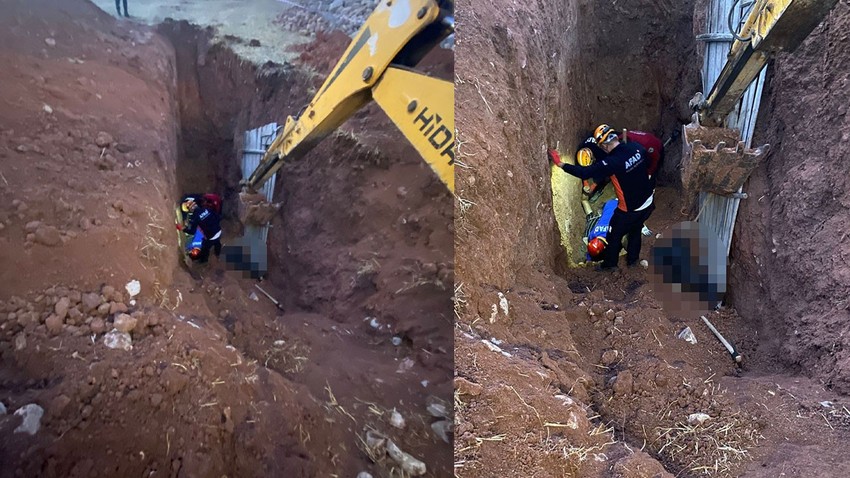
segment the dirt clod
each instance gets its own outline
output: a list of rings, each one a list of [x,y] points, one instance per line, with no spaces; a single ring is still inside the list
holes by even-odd
[[[64,324],[64,320],[60,318],[56,315],[52,314],[45,320],[45,325],[50,333],[54,335],[58,335],[62,332]]]
[[[98,147],[105,148],[109,147],[113,142],[113,137],[109,134],[105,132],[101,131],[97,135],[94,142]]]
[[[121,332],[128,333],[135,328],[137,323],[137,319],[128,314],[120,313],[114,320],[114,327]]]
[[[34,241],[40,244],[47,246],[54,247],[62,244],[62,237],[58,229],[53,226],[40,225],[35,232]]]

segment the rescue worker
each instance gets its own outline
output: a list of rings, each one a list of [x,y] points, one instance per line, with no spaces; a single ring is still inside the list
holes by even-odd
[[[660,168],[663,155],[663,145],[661,140],[651,133],[634,130],[627,131],[628,141],[638,142],[649,154],[649,160],[648,173],[653,181],[654,188],[656,180],[656,171]],[[579,147],[576,153],[577,163],[583,166],[588,166],[596,160],[603,159],[607,154],[596,145],[596,140],[591,133]],[[607,185],[607,178],[601,177],[583,181],[583,190],[590,198],[591,203],[595,201]],[[623,137],[621,133],[617,138],[623,143]]]
[[[601,214],[597,215],[588,215],[585,233],[587,249],[587,261],[592,262],[604,260],[604,252],[608,245],[607,238],[610,228],[611,220],[618,206],[618,201],[616,198],[608,201],[604,204]]]
[[[199,263],[205,263],[208,261],[210,250],[213,249],[217,258],[220,254],[222,246],[220,240],[222,233],[220,225],[220,218],[216,212],[211,209],[201,206],[193,199],[187,199],[183,204],[190,213],[189,222],[188,227],[183,231],[187,234],[194,235],[199,227],[204,236],[199,254],[197,259]]]
[[[550,149],[548,153],[551,161],[567,173],[582,179],[588,179],[594,177],[610,177],[618,199],[618,206],[613,215],[607,239],[608,244],[600,270],[612,270],[618,267],[619,254],[622,249],[622,240],[625,235],[628,239],[626,258],[628,267],[638,263],[641,246],[641,230],[645,221],[649,218],[655,207],[653,202],[654,196],[653,183],[648,174],[649,156],[644,147],[635,142],[621,143],[615,130],[606,124],[602,124],[595,129],[594,138],[597,144],[606,154],[604,158],[596,161],[588,167],[562,162],[557,152]]]

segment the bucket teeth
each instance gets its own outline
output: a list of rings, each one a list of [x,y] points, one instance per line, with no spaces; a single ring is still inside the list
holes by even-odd
[[[689,196],[694,197],[700,192],[710,192],[721,195],[731,195],[736,193],[763,159],[769,149],[768,145],[755,148],[747,148],[741,138],[738,130],[723,128],[709,128],[691,124],[683,127],[683,135],[682,182]]]

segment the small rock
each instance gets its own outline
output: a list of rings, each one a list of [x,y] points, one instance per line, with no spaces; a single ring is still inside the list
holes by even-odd
[[[640,266],[644,268],[648,268],[649,263],[648,262],[648,261],[644,259],[639,262]]]
[[[372,476],[370,473],[363,471],[361,472],[359,472],[356,478],[373,478],[373,474]]]
[[[25,349],[27,345],[26,335],[22,332],[15,337],[15,350],[19,351]]]
[[[125,143],[120,143],[116,145],[116,149],[121,153],[127,153],[133,150],[133,146],[129,145]]]
[[[57,44],[56,43],[55,39],[49,37],[44,40],[47,45],[53,47]]]
[[[25,232],[28,233],[33,233],[42,225],[42,221],[32,221],[27,223],[24,228]]]
[[[92,311],[98,308],[102,301],[100,295],[95,293],[87,293],[83,295],[81,300],[83,307],[82,311],[87,313]]]
[[[114,327],[119,331],[124,333],[128,333],[134,329],[137,323],[137,319],[127,314],[121,313],[114,320]]]
[[[47,113],[48,114],[52,114],[53,112],[53,108],[50,106],[46,104],[44,104],[43,107],[43,111]]]
[[[126,289],[131,298],[139,294],[141,289],[140,282],[137,280],[132,280],[125,285],[125,289]]]
[[[404,429],[405,425],[405,420],[397,410],[393,410],[390,417],[389,421],[390,425],[396,428],[400,429]]]
[[[613,384],[613,390],[616,395],[627,395],[632,393],[633,387],[633,376],[630,371],[626,370],[619,373],[616,377],[616,379]]]
[[[91,222],[87,217],[86,219],[85,217],[80,219],[79,224],[80,229],[84,231],[86,231],[91,228]]]
[[[94,408],[90,405],[85,405],[81,411],[81,417],[85,419],[92,415],[93,409]]]
[[[89,325],[92,333],[97,334],[103,333],[105,330],[105,324],[103,319],[99,318],[94,318]]]
[[[28,404],[15,411],[14,415],[21,416],[23,420],[21,424],[14,431],[14,433],[27,433],[33,436],[40,428],[40,421],[44,413],[44,409],[36,404]]]
[[[603,365],[607,367],[611,365],[616,362],[619,357],[619,351],[612,349],[604,352],[601,359]]]
[[[608,309],[605,313],[605,315],[606,319],[611,320],[613,320],[614,319],[616,315],[614,311],[612,309]]]
[[[52,416],[58,417],[62,415],[69,404],[70,404],[71,400],[67,395],[61,394],[53,399],[49,407],[50,412]]]
[[[113,302],[109,304],[111,305],[110,306],[109,315],[113,315],[117,313],[124,313],[128,311],[128,307],[122,302]]]
[[[106,317],[109,313],[110,308],[111,308],[109,303],[101,303],[97,308],[97,314],[102,317]]]
[[[5,405],[1,402],[0,403],[0,416],[5,415],[7,414],[7,410]]]
[[[426,408],[429,414],[434,417],[441,418],[448,418],[449,414],[447,408],[440,400],[433,397],[430,401]]]
[[[452,424],[447,420],[443,420],[432,423],[431,426],[432,430],[446,443],[451,444],[451,439],[449,435],[452,429]]]
[[[95,140],[95,144],[99,147],[104,148],[109,147],[113,142],[112,136],[105,132],[102,131],[97,134],[97,136]]]
[[[62,237],[57,227],[40,225],[35,232],[34,241],[43,245],[52,247],[60,245],[62,242]]]
[[[688,416],[688,423],[692,425],[701,424],[712,417],[704,413],[693,413]]]
[[[255,39],[251,39],[249,42],[249,46],[254,47],[259,47],[261,46],[261,42],[259,40]]]
[[[483,389],[483,387],[479,384],[474,383],[462,377],[456,377],[454,380],[454,387],[460,396],[461,395],[479,396]]]
[[[52,314],[45,320],[45,325],[50,333],[54,335],[57,335],[62,332],[64,321],[57,316]]]
[[[68,314],[70,306],[70,299],[67,297],[63,297],[55,304],[54,309],[55,314],[63,321]]]
[[[132,350],[132,337],[127,333],[118,331],[117,329],[114,329],[104,336],[104,343],[108,348],[117,349],[122,349],[126,351]]]
[[[401,466],[402,470],[411,476],[423,476],[427,471],[425,463],[417,459],[411,455],[403,451],[391,440],[387,440],[386,445],[387,454]]]
[[[96,162],[96,165],[99,170],[106,171],[113,171],[117,168],[118,162],[112,155],[108,153],[102,157],[99,157]]]
[[[159,407],[163,400],[163,395],[158,393],[154,393],[156,394],[151,395],[150,399],[152,407]]]
[[[68,321],[73,324],[77,325],[81,323],[83,319],[83,315],[81,311],[76,307],[75,307],[68,310]]]

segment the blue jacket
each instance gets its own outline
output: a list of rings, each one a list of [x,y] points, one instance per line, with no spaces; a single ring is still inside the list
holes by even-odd
[[[587,239],[590,241],[597,237],[607,238],[607,235],[611,228],[610,223],[619,202],[618,199],[614,198],[606,202],[603,207],[602,213],[596,222],[590,224],[587,233]],[[587,256],[588,262],[592,259],[588,253]]]

